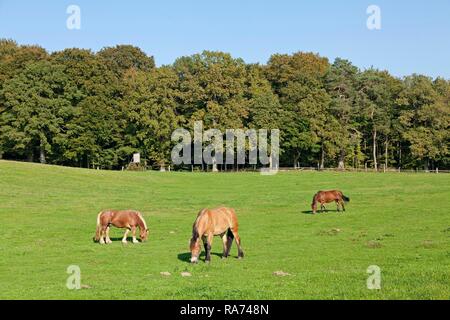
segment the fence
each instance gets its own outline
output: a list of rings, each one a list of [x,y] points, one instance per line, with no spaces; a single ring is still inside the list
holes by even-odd
[[[281,167],[277,170],[281,172],[306,171],[329,172],[362,172],[385,173],[430,173],[434,174],[441,173],[450,173],[450,170],[442,170],[437,168],[433,170],[415,169],[391,168],[385,168],[383,167],[376,170],[372,168],[356,168],[348,167],[343,169],[341,168],[328,168],[308,167]],[[190,166],[180,167],[174,168],[170,166],[166,166],[163,171],[181,171],[204,172],[212,172],[211,168],[206,169],[207,165],[203,168],[206,170],[202,170],[200,166],[196,166],[194,167]],[[253,166],[249,166],[247,167],[241,167],[237,169],[219,170],[219,172],[259,172],[261,168],[256,168]],[[146,166],[144,170],[150,170],[161,171],[159,166],[154,165],[150,166]]]
[[[380,168],[376,170],[372,168],[343,168],[345,169],[339,168],[327,168],[307,167],[280,167],[278,171],[322,171],[345,172],[370,172],[385,173],[389,172],[404,173],[450,173],[450,170],[442,170],[437,168],[433,170],[415,169],[390,168]]]

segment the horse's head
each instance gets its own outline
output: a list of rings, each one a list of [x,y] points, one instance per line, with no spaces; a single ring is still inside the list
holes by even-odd
[[[198,238],[196,239],[192,238],[190,241],[190,246],[191,256],[191,260],[190,258],[191,263],[197,263],[201,250],[200,242]]]
[[[146,241],[148,237],[149,233],[149,229],[141,229],[140,232],[140,237],[141,241]]]

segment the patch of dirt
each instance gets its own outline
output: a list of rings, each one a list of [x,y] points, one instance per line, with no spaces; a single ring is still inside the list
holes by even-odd
[[[375,240],[371,240],[367,242],[366,245],[369,248],[381,248],[383,246],[380,241]]]
[[[273,272],[273,275],[278,276],[284,276],[282,277],[286,276],[290,276],[290,274],[286,272],[280,270],[278,271]]]
[[[422,242],[421,247],[425,248],[426,249],[431,249],[436,247],[436,244],[431,240],[426,240]]]
[[[160,272],[160,275],[165,276],[171,276],[171,273],[169,272]]]
[[[81,289],[91,289],[92,287],[88,285],[84,284],[82,284],[81,287]]]
[[[331,228],[333,229],[319,231],[318,235],[333,236],[339,234],[342,230],[338,228]]]

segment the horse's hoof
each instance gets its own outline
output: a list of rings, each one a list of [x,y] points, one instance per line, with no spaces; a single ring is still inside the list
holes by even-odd
[[[122,241],[122,244],[127,245],[129,243],[127,242]]]

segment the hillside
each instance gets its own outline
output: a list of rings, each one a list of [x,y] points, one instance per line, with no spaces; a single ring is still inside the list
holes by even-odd
[[[273,176],[262,176],[256,173],[227,173],[125,172],[101,171],[0,161],[0,223],[2,231],[0,270],[0,299],[181,299],[310,299],[314,298],[375,299],[449,299],[450,223],[450,174],[421,174],[329,173],[309,172],[283,173]],[[231,258],[221,261],[222,242],[216,237],[212,247],[213,255],[211,264],[189,265],[188,242],[193,221],[200,208],[227,205],[235,208],[239,217],[241,238],[246,255],[243,260],[236,260],[237,249],[233,243]],[[123,230],[112,229],[114,244],[103,246],[92,242],[97,212],[107,208],[125,209],[132,208],[142,212],[150,229],[149,242],[123,246],[119,240]],[[351,200],[344,214],[335,213],[335,204],[329,204],[327,214],[310,215],[311,197],[318,189],[340,188]],[[84,289],[69,291],[66,287],[68,265],[79,265]],[[381,268],[382,290],[367,290],[367,267],[376,264]],[[290,274],[282,277],[274,275],[275,270]],[[192,277],[181,277],[183,271],[191,272]],[[162,276],[160,272],[170,272],[171,276]]]

